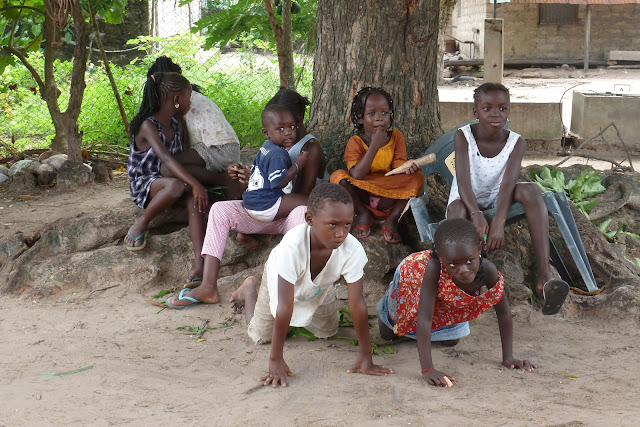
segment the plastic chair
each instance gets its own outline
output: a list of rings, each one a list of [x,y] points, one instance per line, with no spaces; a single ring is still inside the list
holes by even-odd
[[[433,241],[433,237],[439,223],[433,223],[427,211],[426,206],[428,202],[427,179],[432,173],[439,173],[447,182],[451,186],[455,169],[455,157],[453,139],[455,132],[460,128],[476,121],[471,121],[450,130],[437,139],[429,148],[425,155],[433,153],[436,155],[436,162],[422,167],[422,172],[425,177],[424,194],[410,201],[410,206],[422,241]],[[593,291],[598,289],[582,242],[565,194],[561,193],[553,193],[549,191],[543,194],[543,199],[548,210],[553,216],[579,272],[588,290]],[[560,257],[554,242],[550,238],[551,259],[565,282],[572,282],[569,274]],[[517,202],[512,204],[507,215],[508,221],[524,215],[524,206]],[[496,209],[489,209],[482,212],[489,224],[496,213]]]

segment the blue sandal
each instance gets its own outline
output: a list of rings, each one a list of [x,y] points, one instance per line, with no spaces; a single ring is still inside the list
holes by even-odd
[[[133,245],[140,240],[142,240],[142,244],[139,246],[132,246],[126,243],[126,247],[128,251],[132,251],[133,252],[142,250],[146,247],[147,241],[148,229],[137,237],[130,232],[127,232],[127,234],[133,241]]]
[[[170,308],[177,310],[179,310],[191,307],[201,303],[200,301],[192,297],[183,294],[191,291],[192,290],[187,288],[180,291],[178,297],[178,301],[187,300],[191,301],[193,304],[185,305],[179,305],[181,306],[171,304],[170,301],[174,297],[167,298],[164,303]]]

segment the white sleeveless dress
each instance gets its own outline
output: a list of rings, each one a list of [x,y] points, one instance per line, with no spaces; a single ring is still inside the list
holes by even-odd
[[[520,135],[512,131],[510,131],[506,144],[498,155],[490,158],[485,157],[480,154],[475,138],[471,130],[471,124],[460,128],[463,133],[468,143],[468,151],[470,174],[470,178],[472,190],[476,197],[478,205],[481,209],[493,208],[495,204],[508,160],[520,136]],[[456,176],[454,175],[448,203],[448,205],[460,198]]]

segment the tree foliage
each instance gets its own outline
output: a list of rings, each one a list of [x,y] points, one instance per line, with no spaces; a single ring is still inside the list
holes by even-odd
[[[83,138],[78,130],[77,122],[81,107],[85,86],[85,74],[87,66],[87,22],[89,18],[89,2],[91,2],[96,13],[108,22],[117,23],[122,19],[127,0],[0,0],[0,28],[3,28],[0,38],[0,73],[8,66],[19,62],[28,69],[37,86],[40,96],[46,103],[55,128],[55,136],[51,147],[68,153],[71,161],[81,161],[80,145]],[[56,82],[54,63],[60,48],[65,43],[74,43],[73,65],[68,102],[63,112],[59,101],[61,93]],[[28,52],[42,49],[44,56],[44,68],[38,69],[28,60]]]

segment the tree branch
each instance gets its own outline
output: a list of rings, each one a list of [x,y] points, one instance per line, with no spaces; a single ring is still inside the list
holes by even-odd
[[[38,73],[35,69],[29,62],[25,56],[22,53],[10,46],[2,46],[2,48],[5,52],[10,54],[16,56],[29,71],[32,76],[38,85],[41,94],[43,93],[44,87],[44,83],[42,79]]]
[[[9,6],[2,8],[0,8],[0,12],[2,12],[6,10],[17,9],[26,9],[34,11],[41,14],[45,17],[45,12],[42,10],[34,7],[28,6],[24,6],[20,5],[22,6]]]
[[[271,26],[274,34],[278,59],[280,78],[280,87],[287,87],[286,72],[285,66],[286,62],[284,44],[283,30],[277,21],[272,6],[271,0],[264,0],[265,8]]]

